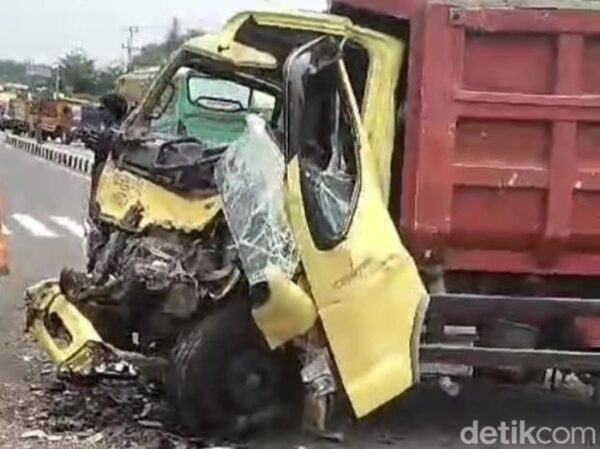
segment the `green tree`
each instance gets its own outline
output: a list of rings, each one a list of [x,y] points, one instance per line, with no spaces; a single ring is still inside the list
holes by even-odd
[[[12,60],[0,60],[0,82],[25,83],[26,81],[26,63],[17,62]]]
[[[70,90],[74,93],[93,93],[95,86],[95,64],[94,60],[88,57],[85,52],[79,50],[68,52],[59,62],[60,73],[63,83],[66,89]]]

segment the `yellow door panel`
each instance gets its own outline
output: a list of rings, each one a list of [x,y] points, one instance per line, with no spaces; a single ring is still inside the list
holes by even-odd
[[[419,312],[428,298],[411,257],[404,247],[381,199],[380,191],[373,179],[363,175],[361,192],[352,226],[345,241],[330,251],[320,251],[314,245],[305,218],[306,213],[300,195],[294,195],[288,204],[292,226],[295,231],[302,259],[316,304],[345,387],[357,416],[361,417],[403,392],[418,380],[412,375],[417,369],[410,344],[419,343],[413,337],[413,332],[420,332]],[[292,192],[300,192],[299,164],[296,158],[289,168],[289,187]]]
[[[203,198],[172,192],[145,179],[123,170],[119,170],[111,164],[107,164],[100,178],[96,194],[96,201],[98,202],[103,219],[114,224],[136,231],[140,231],[150,226],[157,226],[169,229],[177,229],[185,232],[200,231],[218,214],[221,208],[221,202],[218,196]],[[139,214],[140,218],[138,223],[133,226],[126,221],[133,214]]]
[[[328,141],[314,141],[321,133],[311,133],[310,125],[319,128],[319,120],[305,120],[289,108],[290,128],[302,123],[302,132],[291,134],[301,140],[307,132],[306,145],[289,143],[294,156],[288,166],[287,180],[288,196],[287,200],[288,212],[308,281],[342,381],[356,415],[362,417],[405,391],[418,380],[418,338],[428,297],[413,259],[403,245],[389,214],[378,177],[378,162],[360,123],[359,113],[343,63],[338,61],[340,79],[336,88],[345,91],[350,110],[357,163],[347,160],[336,170],[352,177],[345,167],[357,166],[352,199],[349,206],[351,217],[342,240],[319,248],[315,242],[315,233],[319,232],[319,221],[315,222],[315,197],[306,197],[318,183],[309,158],[313,151],[317,164],[326,157]],[[313,51],[307,46],[308,58],[299,51],[297,66],[288,61],[289,92],[293,92],[294,83],[315,83],[311,76],[320,76],[312,67],[332,67],[318,61],[321,55],[330,55],[325,42],[320,40]],[[309,104],[310,99],[297,102],[288,100],[288,104],[296,104],[313,114],[315,108]],[[307,60],[312,64],[302,77],[298,75]],[[337,143],[347,149],[348,141],[345,137]],[[309,98],[312,93],[303,91],[300,98]],[[332,165],[331,160],[321,172],[326,173]],[[347,126],[338,126],[337,131],[347,130]],[[323,80],[331,80],[330,72]],[[318,186],[327,192],[328,186]],[[304,167],[301,157],[307,158]],[[325,201],[323,207],[333,204]],[[312,210],[307,210],[307,204],[311,204]]]

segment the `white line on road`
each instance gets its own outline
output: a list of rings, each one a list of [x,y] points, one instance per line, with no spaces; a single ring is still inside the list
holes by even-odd
[[[62,216],[51,216],[50,219],[73,234],[80,238],[84,238],[84,230],[83,226],[78,223],[74,220],[68,217]]]
[[[20,214],[16,213],[11,216],[17,222],[35,236],[39,237],[52,238],[57,237],[57,234],[52,231],[48,228],[42,223],[29,215],[25,214]]]

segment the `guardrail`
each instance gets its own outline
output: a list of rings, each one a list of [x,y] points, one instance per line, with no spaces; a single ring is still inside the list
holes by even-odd
[[[92,170],[94,160],[93,156],[82,154],[76,154],[72,152],[36,142],[28,139],[9,134],[5,135],[5,143],[14,147],[22,150],[32,155],[49,161],[86,175],[90,175]]]

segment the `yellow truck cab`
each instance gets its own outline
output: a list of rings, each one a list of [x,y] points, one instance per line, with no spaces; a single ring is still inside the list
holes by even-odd
[[[60,281],[43,283],[28,290],[28,328],[63,371],[91,374],[100,362],[115,358],[106,342],[123,349],[167,358],[166,391],[181,421],[193,432],[253,422],[293,403],[289,393],[298,386],[315,404],[325,404],[334,394],[345,394],[358,418],[366,415],[410,388],[419,379],[418,346],[428,298],[414,262],[398,235],[388,209],[395,115],[395,99],[378,94],[395,88],[400,71],[403,44],[390,36],[354,25],[349,19],[323,14],[286,14],[257,12],[237,14],[218,34],[191,39],[178,50],[160,72],[122,128],[92,185],[88,241],[88,270],[84,273],[63,272]],[[173,79],[182,68],[237,85],[236,98],[227,90],[193,99],[210,111],[218,111],[226,127],[227,111],[240,112],[239,89],[272,97],[273,110],[260,116],[248,113],[246,128],[230,146],[213,145],[199,133],[159,133],[153,125],[173,103]],[[59,316],[72,338],[65,343],[44,317]]]

